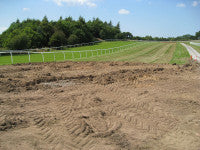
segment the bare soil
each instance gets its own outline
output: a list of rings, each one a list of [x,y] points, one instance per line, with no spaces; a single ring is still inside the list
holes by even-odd
[[[200,150],[200,66],[192,63],[183,66],[162,64],[147,64],[124,62],[63,62],[61,63],[47,63],[29,64],[6,66],[0,66],[0,149],[5,150],[27,150],[31,149],[46,150],[52,149],[59,150],[78,149],[89,150],[122,150],[120,149],[153,150]]]

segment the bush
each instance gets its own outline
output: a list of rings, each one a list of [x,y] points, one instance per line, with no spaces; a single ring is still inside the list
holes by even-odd
[[[74,34],[70,35],[70,37],[68,39],[68,44],[73,45],[73,44],[77,44],[79,41],[78,37],[75,35]]]
[[[30,47],[31,44],[29,38],[28,39],[27,35],[21,34],[22,35],[17,35],[12,38],[9,42],[8,44],[8,48],[15,50],[19,50],[31,48]]]
[[[66,40],[65,35],[63,32],[64,31],[58,31],[54,32],[54,33],[51,37],[49,43],[50,46],[60,46],[66,44]]]

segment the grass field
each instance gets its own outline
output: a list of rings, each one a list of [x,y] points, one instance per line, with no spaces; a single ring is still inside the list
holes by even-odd
[[[195,49],[196,51],[200,53],[200,46],[193,45],[191,44],[187,44],[189,45]]]
[[[68,51],[76,51],[91,50],[102,49],[106,49],[110,48],[117,47],[130,44],[135,43],[137,42],[129,41],[113,41],[111,42],[104,42],[98,43],[94,45],[90,46],[84,46],[72,48],[65,49]]]
[[[127,50],[123,51],[119,53],[115,53],[110,55],[96,57],[92,58],[84,59],[81,60],[89,61],[93,60],[94,61],[131,61],[135,62],[152,63],[167,63],[174,64],[172,63],[183,64],[188,63],[189,59],[189,54],[185,48],[179,43],[167,43],[155,42],[151,42],[153,43],[149,43],[142,45],[137,46]]]
[[[91,46],[87,46],[71,48],[62,52],[53,54],[45,53],[43,54],[44,58],[44,62],[51,62],[55,60],[58,61],[70,60],[75,61],[130,61],[134,62],[155,63],[171,63],[184,64],[189,61],[189,54],[185,48],[179,43],[149,42],[142,42],[122,41],[117,41],[113,42],[104,42]],[[29,57],[26,53],[22,55],[13,55],[13,64],[20,63],[29,63]],[[0,65],[11,64],[11,59],[10,54],[6,56],[0,56]],[[31,54],[30,57],[31,62],[43,62],[43,58],[41,54]],[[108,49],[111,48],[123,46],[128,44],[132,44],[134,45],[130,48],[119,51],[121,49]],[[88,50],[97,50],[95,51],[86,51]],[[56,50],[52,52],[60,52]],[[73,53],[70,51],[76,51]]]

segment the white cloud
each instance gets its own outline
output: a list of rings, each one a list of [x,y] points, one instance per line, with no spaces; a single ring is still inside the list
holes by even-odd
[[[195,7],[199,4],[197,1],[193,1],[192,6]]]
[[[29,8],[23,8],[23,11],[29,11],[31,9]]]
[[[89,2],[86,4],[90,7],[96,7],[97,5],[95,3]]]
[[[130,11],[129,11],[125,9],[122,9],[117,12],[120,14],[124,14],[126,15],[130,14]]]
[[[183,3],[179,3],[176,5],[176,7],[180,7],[183,8],[187,6]]]
[[[0,34],[9,28],[6,27],[0,27]]]
[[[92,2],[95,0],[53,0],[58,6],[62,6],[64,2],[65,3],[66,3],[70,5],[72,4],[73,5],[85,5],[89,7],[96,7],[97,6],[96,3]]]

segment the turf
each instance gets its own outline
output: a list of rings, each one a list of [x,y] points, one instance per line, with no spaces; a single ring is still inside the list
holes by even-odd
[[[184,64],[189,62],[189,57],[190,57],[189,53],[186,48],[179,43],[177,43],[176,46],[176,50],[174,52],[173,57],[170,62],[172,64],[176,63],[177,64]]]
[[[126,41],[114,41],[112,42],[102,42],[94,45],[70,48],[62,50],[53,50],[50,52],[55,52],[55,54],[49,53],[44,53],[43,55],[39,54],[31,54],[30,57],[30,62],[43,62],[43,58],[44,55],[44,62],[60,61],[69,60],[76,60],[85,57],[92,57],[100,55],[102,55],[117,51],[119,49],[112,49],[108,50],[108,48],[113,48],[123,46],[130,44],[134,44],[136,45],[142,42]],[[17,54],[15,55],[13,55],[13,64],[22,63],[29,63],[29,58],[28,54],[21,55]],[[0,65],[3,65],[12,64],[10,54],[5,54],[1,56],[0,57]],[[95,51],[88,51],[90,50],[97,50]],[[71,52],[73,51],[74,53]]]
[[[104,42],[98,43],[94,45],[86,46],[77,47],[71,48],[67,48],[63,50],[70,51],[78,51],[91,50],[102,49],[106,49],[116,47],[122,46],[134,43],[133,41],[113,41],[111,42]]]
[[[184,64],[189,62],[189,54],[185,48],[179,43],[166,43],[156,42],[152,42],[150,43],[145,44],[141,45],[138,45],[127,50],[125,50],[119,53],[114,53],[114,54],[96,57],[90,58],[85,58],[81,60],[83,61],[129,61],[147,63],[167,63],[174,64],[172,63],[180,64]]]
[[[30,57],[31,62],[43,62],[43,57],[45,62],[60,61],[64,61],[68,60],[73,61],[128,61],[148,63],[169,63],[184,64],[189,61],[189,54],[185,48],[179,43],[173,43],[151,42],[143,42],[124,41],[104,42],[95,45],[71,48],[66,50],[58,51],[52,51],[53,53],[35,54],[31,54]],[[22,55],[13,55],[14,64],[19,63],[29,63],[29,57],[26,53]],[[0,65],[11,64],[11,59],[10,54],[6,56],[0,56]],[[134,45],[125,49],[113,48],[122,46],[132,44]],[[94,51],[86,51],[88,50],[96,50]],[[113,49],[107,49],[111,47]]]

